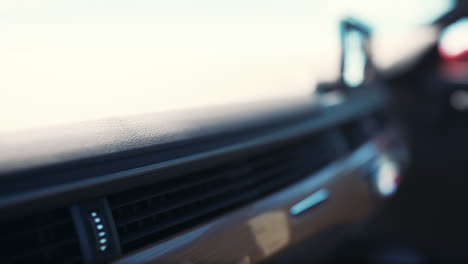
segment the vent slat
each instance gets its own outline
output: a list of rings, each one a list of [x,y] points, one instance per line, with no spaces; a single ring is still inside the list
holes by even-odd
[[[328,144],[329,136],[325,133],[317,133],[294,141],[271,147],[261,151],[248,153],[214,165],[206,169],[184,172],[176,178],[167,181],[114,194],[108,197],[116,223],[124,253],[134,250],[187,229],[251,201],[262,197],[272,192],[296,181],[314,172],[334,160],[338,154],[333,144]]]
[[[112,209],[114,209],[122,207],[143,201],[156,198],[173,193],[191,189],[201,185],[215,181],[221,177],[219,175],[215,175],[205,179],[201,179],[200,181],[190,183],[186,185],[175,187],[169,190],[162,191],[150,194],[134,199],[135,200],[127,199],[126,201],[118,202],[112,205]],[[237,175],[243,173],[244,168],[238,168],[234,170],[227,173],[226,172],[227,176],[232,175]]]
[[[75,239],[69,239],[65,241],[58,241],[54,243],[44,245],[33,249],[26,252],[20,253],[23,255],[19,255],[11,257],[9,260],[13,262],[18,261],[24,258],[36,257],[40,257],[41,255],[45,253],[46,254],[54,251],[59,250],[65,247],[74,245],[79,248],[79,245]]]
[[[0,234],[0,263],[81,263],[82,259],[78,238],[68,208],[64,208],[48,212],[28,216],[10,221],[0,223]]]
[[[246,180],[245,180],[238,184],[231,183],[230,185],[227,185],[217,189],[217,190],[210,192],[206,192],[198,196],[193,197],[171,204],[150,210],[146,210],[143,214],[131,216],[127,218],[117,220],[117,226],[122,226],[130,223],[136,221],[159,214],[169,211],[198,202],[220,195],[224,193],[231,193],[242,189],[243,188],[250,186],[254,183],[271,175],[275,172],[285,172],[287,168],[271,168],[263,172],[261,176]]]
[[[210,176],[204,178],[202,177],[192,177],[186,181],[183,185],[169,186],[163,186],[159,192],[153,189],[148,190],[149,194],[144,195],[140,193],[139,194],[133,193],[128,197],[119,197],[119,200],[114,200],[110,208],[114,209],[147,200],[152,199],[175,192],[181,191],[189,189],[226,177],[236,176],[243,175],[250,172],[246,170],[246,166],[234,166],[238,164],[230,165],[230,168],[223,167],[222,171],[219,169],[216,171],[205,173]],[[267,156],[263,157],[253,165],[258,166],[263,166],[271,164],[280,161],[277,157],[276,159]]]
[[[47,229],[61,227],[59,226],[64,226],[71,225],[71,219],[60,219],[60,220],[49,223],[36,227],[30,226],[27,224],[21,225],[25,227],[19,231],[14,230],[14,231],[9,230],[3,235],[3,239],[8,240],[13,239],[24,236],[28,236],[31,232],[37,232],[46,231]]]
[[[148,235],[159,232],[166,229],[179,225],[190,220],[221,209],[225,207],[228,204],[235,204],[249,199],[257,196],[264,191],[274,186],[278,185],[278,183],[271,183],[266,185],[262,186],[256,190],[245,195],[238,195],[224,201],[220,204],[216,204],[212,206],[207,207],[202,210],[196,212],[187,216],[183,216],[179,218],[163,224],[157,226],[150,229],[140,231],[139,233],[135,233],[130,236],[126,236],[121,242],[123,244],[127,244],[133,241],[141,238]],[[283,180],[282,183],[287,182],[287,180]]]

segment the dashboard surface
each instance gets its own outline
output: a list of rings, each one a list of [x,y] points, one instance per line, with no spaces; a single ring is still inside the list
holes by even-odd
[[[404,162],[395,154],[401,147],[399,132],[387,116],[390,99],[384,86],[373,85],[353,90],[341,96],[342,102],[325,105],[314,100],[318,97],[297,98],[193,110],[141,115],[71,124],[17,133],[3,134],[1,144],[0,196],[1,221],[11,221],[56,208],[70,210],[72,223],[76,226],[84,263],[96,263],[116,260],[120,263],[149,262],[182,262],[197,259],[201,262],[225,261],[262,261],[311,236],[317,236],[338,226],[345,226],[365,220],[379,203],[378,180],[380,166],[391,166],[385,177],[397,177],[399,168],[382,161],[400,164]],[[86,221],[89,212],[100,212],[107,223],[113,250],[103,254],[93,252],[93,233]],[[326,193],[321,205],[312,211],[293,209],[304,205],[316,193]],[[280,227],[279,240],[267,236],[260,230]],[[215,242],[220,237],[233,242],[217,246]],[[219,254],[203,255],[211,248],[219,250]],[[236,252],[230,253],[226,249],[236,247]],[[161,223],[158,218],[163,217],[167,223]],[[166,199],[153,202],[154,197]]]

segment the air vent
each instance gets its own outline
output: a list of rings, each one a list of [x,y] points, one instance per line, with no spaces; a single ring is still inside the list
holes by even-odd
[[[81,257],[80,248],[78,240],[71,217],[67,209],[61,209],[50,212],[26,217],[12,221],[0,223],[0,263],[9,263],[13,264],[26,263],[33,263],[37,264],[44,263],[81,263]]]
[[[301,140],[266,150],[260,153],[247,153],[241,157],[235,158],[226,163],[218,164],[208,169],[188,172],[175,179],[135,189],[110,196],[109,200],[116,223],[124,253],[137,249],[186,229],[248,202],[257,199],[313,173],[335,159],[338,155],[329,140],[330,135],[324,134],[317,134]]]

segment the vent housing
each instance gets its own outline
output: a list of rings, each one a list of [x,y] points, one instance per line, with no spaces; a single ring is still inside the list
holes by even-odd
[[[121,246],[124,253],[143,247],[207,220],[220,215],[225,212],[259,198],[315,172],[336,159],[339,154],[334,146],[332,137],[333,133],[319,133],[258,152],[245,154],[202,170],[187,172],[177,178],[111,195],[109,201],[121,241]]]
[[[347,147],[350,151],[353,151],[360,146],[366,142],[375,135],[380,132],[384,130],[392,120],[390,115],[384,110],[380,110],[370,115],[359,118],[345,123],[339,126],[340,131],[346,141]]]
[[[340,127],[342,134],[345,139],[347,146],[348,144],[348,149],[352,151],[364,143],[369,139],[371,135],[369,127],[366,123],[367,119],[359,119],[351,121],[344,124]]]
[[[375,121],[376,125],[379,130],[383,130],[385,128],[391,123],[393,123],[392,115],[390,115],[387,111],[383,110],[381,110],[373,114],[373,120]]]
[[[73,264],[82,263],[79,241],[74,227],[73,222],[68,210],[64,208],[48,212],[25,217],[11,221],[0,223],[0,263],[11,264],[33,263],[37,264],[48,263],[62,263]]]

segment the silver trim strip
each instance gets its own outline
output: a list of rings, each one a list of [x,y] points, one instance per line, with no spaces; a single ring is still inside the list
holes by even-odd
[[[322,189],[310,195],[301,201],[292,206],[289,211],[291,215],[296,216],[303,213],[324,202],[329,199],[329,194],[328,190],[324,189]]]

